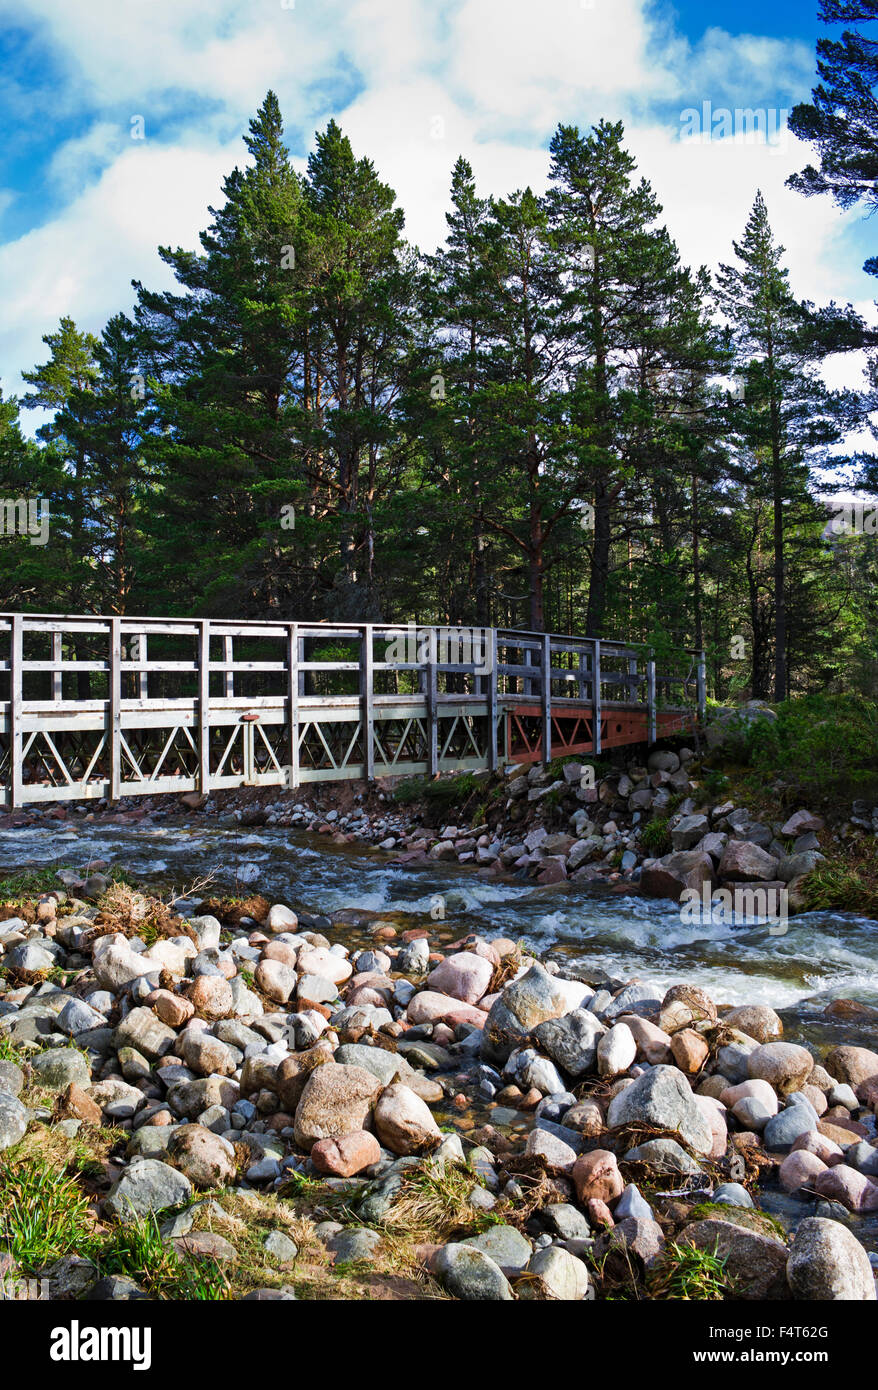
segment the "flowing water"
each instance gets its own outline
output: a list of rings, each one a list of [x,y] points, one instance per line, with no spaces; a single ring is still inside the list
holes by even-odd
[[[686,924],[677,905],[580,882],[547,886],[480,879],[473,870],[452,864],[393,865],[384,853],[367,847],[327,845],[321,838],[285,829],[229,829],[205,819],[137,823],[100,822],[30,827],[0,832],[0,877],[22,869],[52,866],[82,870],[97,859],[122,867],[153,890],[182,892],[202,875],[213,873],[209,896],[258,891],[297,910],[328,915],[345,913],[328,934],[350,946],[367,944],[366,925],[387,915],[399,926],[427,926],[440,946],[470,932],[519,939],[542,957],[622,980],[635,976],[666,987],[683,981],[703,986],[718,1004],[765,1003],[781,1013],[787,1038],[811,1043],[819,1052],[844,1041],[878,1050],[878,1025],[825,1017],[824,1009],[834,998],[854,999],[878,1007],[878,922],[845,913],[812,913],[790,919],[784,935],[774,935],[768,926],[715,919]],[[858,1234],[870,1250],[878,1250],[878,1216],[858,1221]],[[441,901],[444,919],[432,917]]]

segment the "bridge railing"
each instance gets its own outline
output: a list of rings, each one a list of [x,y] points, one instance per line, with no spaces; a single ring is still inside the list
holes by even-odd
[[[339,624],[10,613],[0,615],[0,767],[5,803],[151,792],[302,781],[495,766],[510,753],[508,719],[538,721],[540,757],[549,760],[557,722],[566,712],[587,710],[597,753],[609,710],[645,711],[647,737],[654,742],[662,706],[704,715],[704,657],[680,652],[674,670],[659,672],[648,650],[620,642],[522,631],[380,624]]]

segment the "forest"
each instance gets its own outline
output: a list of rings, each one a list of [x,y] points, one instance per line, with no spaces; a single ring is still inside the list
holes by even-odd
[[[46,359],[24,373],[28,391],[0,401],[0,495],[39,500],[50,518],[47,544],[28,534],[6,534],[0,549],[2,608],[39,612],[193,615],[506,626],[706,649],[711,695],[777,700],[819,689],[878,693],[878,566],[870,506],[843,510],[838,493],[878,489],[878,465],[847,441],[868,436],[878,374],[873,333],[851,307],[798,300],[763,197],[757,192],[717,274],[684,265],[653,189],[626,147],[623,125],[603,120],[588,131],[559,124],[549,147],[548,191],[483,197],[464,156],[452,168],[445,244],[431,255],[405,241],[404,214],[393,191],[332,120],[316,137],[303,177],[289,160],[278,97],[269,92],[244,137],[249,159],[224,179],[222,206],[207,209],[200,251],[159,248],[176,286],[162,293],[136,281],[134,312],[114,315],[97,338],[66,317],[45,337]],[[795,133],[827,146],[817,107],[796,108]],[[822,368],[842,353],[847,389],[829,389]],[[813,167],[800,176],[802,194],[835,191]],[[24,414],[37,407],[51,415],[30,438]]]

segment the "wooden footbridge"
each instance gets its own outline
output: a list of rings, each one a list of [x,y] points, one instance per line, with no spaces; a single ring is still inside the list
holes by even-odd
[[[106,798],[251,786],[286,785],[494,768],[505,762],[525,763],[639,743],[692,729],[706,707],[704,655],[680,650],[660,673],[647,650],[619,642],[512,630],[222,620],[8,614],[0,615],[0,776],[5,809],[32,802]]]

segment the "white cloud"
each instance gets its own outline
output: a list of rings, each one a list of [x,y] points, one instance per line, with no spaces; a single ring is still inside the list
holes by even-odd
[[[332,113],[396,191],[407,216],[407,236],[431,252],[444,236],[451,168],[458,153],[469,157],[482,193],[506,194],[526,185],[546,186],[548,136],[560,120],[586,127],[600,118],[625,119],[628,143],[665,206],[665,220],[690,265],[730,259],[758,187],[762,187],[778,237],[786,244],[793,289],[817,300],[869,297],[869,285],[843,238],[856,213],[842,217],[826,199],[803,199],[783,187],[788,174],[806,163],[807,150],[789,137],[779,150],[715,140],[708,144],[680,141],[679,110],[697,101],[747,107],[764,105],[772,93],[808,94],[814,61],[808,46],[712,28],[694,45],[675,32],[670,16],[641,0],[427,0],[296,0],[293,8],[274,0],[19,0],[15,16],[36,21],[65,73],[55,110],[96,109],[101,113],[88,130],[58,147],[49,175],[65,203],[50,220],[0,250],[0,288],[5,310],[0,336],[0,376],[7,391],[15,388],[17,371],[42,358],[41,338],[64,312],[95,332],[112,312],[130,306],[132,277],[159,288],[169,281],[154,249],[161,242],[195,247],[224,174],[245,157],[240,137],[269,85],[277,89],[294,148]],[[129,139],[128,113],[145,115],[148,137],[142,145]],[[362,88],[333,113],[332,93]],[[174,133],[156,134],[170,114]]]

